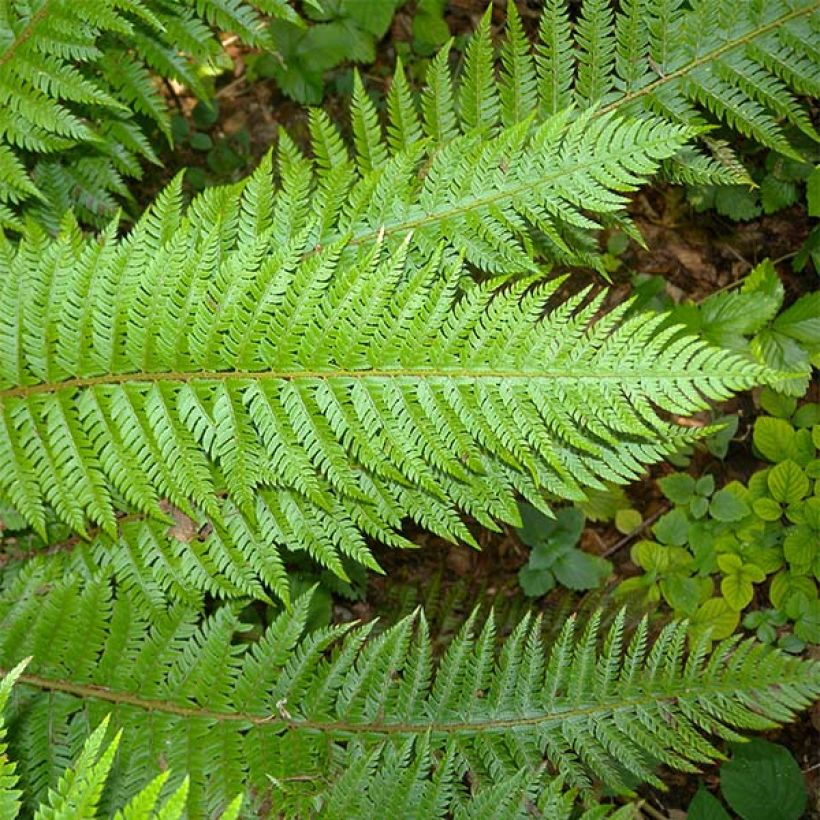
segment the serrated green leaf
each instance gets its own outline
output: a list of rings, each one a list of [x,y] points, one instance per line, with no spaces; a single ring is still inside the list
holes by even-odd
[[[713,495],[709,507],[709,511],[713,518],[723,522],[732,522],[741,520],[751,513],[751,508],[748,503],[731,490],[724,488]]]
[[[688,474],[679,472],[660,478],[657,483],[661,490],[668,500],[675,504],[682,505],[688,504],[694,495],[696,482],[694,478]]]
[[[768,472],[768,483],[769,489],[774,499],[783,504],[795,504],[802,500],[809,490],[810,484],[803,470],[793,460],[786,460],[776,465]]]
[[[558,558],[552,568],[558,582],[569,589],[578,590],[592,589],[598,586],[608,577],[612,570],[612,566],[610,562],[597,556],[589,554],[577,548],[564,551]]]
[[[680,509],[674,509],[661,517],[652,528],[652,532],[661,543],[672,546],[681,546],[687,542],[688,538],[689,520],[684,510]]]

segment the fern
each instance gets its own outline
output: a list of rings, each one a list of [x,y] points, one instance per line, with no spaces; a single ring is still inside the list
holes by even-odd
[[[389,99],[387,130],[391,147],[403,151],[416,144],[432,155],[455,138],[478,131],[487,136],[533,117],[538,121],[575,105],[593,119],[615,112],[625,117],[654,117],[699,130],[721,126],[789,156],[798,156],[788,137],[794,128],[816,141],[818,137],[807,111],[795,95],[817,96],[820,89],[820,64],[813,43],[820,7],[816,0],[775,0],[722,8],[707,2],[684,4],[675,0],[629,0],[618,5],[616,14],[608,0],[584,0],[574,25],[565,0],[550,0],[544,4],[536,43],[529,47],[514,1],[507,0],[507,29],[496,61],[488,11],[466,48],[463,71],[455,82],[448,64],[449,43],[431,63],[418,110],[399,65]],[[722,141],[705,138],[706,153],[685,149],[665,165],[673,179],[715,183],[749,181]],[[354,127],[360,114],[353,110]]]
[[[45,803],[39,805],[33,815],[36,820],[74,820],[79,817],[88,818],[95,816],[106,780],[112,767],[121,737],[120,731],[108,745],[103,747],[104,739],[108,731],[108,718],[104,718],[84,743],[74,767],[64,772],[55,787],[49,790]],[[170,773],[164,772],[157,776],[116,813],[113,820],[141,820],[155,817],[159,820],[177,820],[183,816],[189,784],[186,779],[166,800],[161,800],[160,794]],[[15,771],[15,764],[6,758],[6,748],[2,741],[5,736],[5,726],[2,715],[13,686],[22,673],[29,659],[25,659],[0,680],[0,810],[2,817],[11,820],[19,815],[22,793],[16,788],[18,778]],[[222,820],[235,820],[241,807],[241,794],[227,808],[221,816]]]
[[[388,101],[387,140],[372,106],[360,89],[352,113],[360,171],[385,160],[386,152],[417,152],[415,161],[424,165],[455,138],[497,135],[499,129],[552,115],[574,104],[594,119],[614,113],[627,117],[657,117],[698,131],[716,122],[793,157],[786,126],[818,138],[808,115],[794,94],[817,96],[820,80],[816,51],[811,46],[818,8],[816,0],[782,0],[747,3],[729,13],[703,1],[690,8],[664,0],[629,0],[614,16],[605,0],[587,0],[573,29],[564,0],[546,3],[536,44],[531,53],[513,3],[509,5],[507,33],[496,62],[487,15],[467,48],[463,73],[455,84],[448,65],[449,45],[431,64],[419,111],[399,65]],[[250,43],[264,44],[264,34],[250,6],[239,1],[173,4],[158,0],[123,11],[114,0],[104,0],[81,21],[71,0],[54,0],[33,11],[30,3],[13,2],[0,22],[7,32],[0,58],[0,99],[8,109],[0,121],[0,221],[20,228],[13,204],[24,200],[53,230],[58,214],[74,205],[85,220],[113,211],[116,197],[128,195],[123,178],[140,174],[140,162],[156,156],[132,112],[153,121],[169,135],[163,102],[151,81],[151,72],[177,79],[202,96],[205,92],[190,63],[176,54],[177,45],[200,61],[213,57],[218,46],[195,13],[216,25],[237,31]],[[682,149],[666,166],[673,179],[714,184],[746,179],[722,142],[707,139],[708,153]],[[563,261],[588,263],[590,258],[572,258],[548,230],[547,256]],[[325,203],[333,210],[349,176],[339,169]],[[293,14],[283,2],[256,2],[257,9],[268,14]],[[32,72],[39,59],[48,61],[48,78]],[[81,115],[93,110],[95,128]],[[453,149],[449,157],[461,159],[463,147]],[[517,228],[500,221],[504,233]],[[45,205],[36,205],[38,191]]]
[[[167,592],[188,584],[203,590],[264,597],[263,585],[287,601],[288,587],[280,549],[303,550],[344,578],[343,556],[377,569],[364,535],[396,546],[406,543],[397,531],[406,517],[445,537],[475,543],[457,511],[463,510],[485,526],[518,521],[515,493],[544,508],[543,492],[574,501],[604,481],[626,482],[698,433],[665,421],[664,413],[689,414],[765,378],[762,368],[665,326],[666,317],[641,314],[624,319],[627,305],[600,317],[603,294],[574,296],[541,317],[561,280],[534,285],[527,277],[499,292],[487,284],[460,292],[461,264],[437,251],[422,265],[419,252],[434,244],[430,225],[424,242],[387,249],[385,241],[355,247],[350,237],[316,250],[314,225],[327,215],[308,200],[307,226],[295,228],[286,221],[297,205],[286,186],[273,198],[265,166],[242,187],[213,190],[182,211],[178,184],[167,191],[127,238],[118,241],[110,229],[97,239],[85,239],[69,224],[55,242],[33,230],[17,248],[7,243],[2,254],[0,320],[0,488],[45,540],[51,515],[83,536],[99,533],[83,555],[117,547],[117,576]],[[173,508],[209,535],[169,542],[163,534]],[[610,122],[604,142],[627,146],[646,126]],[[543,125],[544,163],[562,149],[553,142],[564,120]],[[559,184],[608,196],[601,182],[580,174]],[[153,520],[135,521],[127,512],[145,513]],[[586,139],[569,128],[569,144]]]
[[[0,602],[0,662],[5,669],[32,654],[31,666],[21,674],[12,711],[10,749],[20,764],[21,783],[28,800],[40,800],[57,781],[61,761],[75,755],[83,738],[107,716],[121,735],[112,781],[113,793],[134,793],[163,768],[190,773],[187,810],[191,816],[209,816],[233,801],[238,783],[245,786],[247,806],[304,817],[335,788],[326,816],[368,816],[366,782],[382,806],[425,805],[421,817],[461,816],[458,809],[469,796],[463,774],[479,790],[508,788],[509,817],[521,812],[524,796],[545,802],[576,789],[590,799],[598,782],[626,795],[636,780],[657,784],[657,762],[689,772],[721,755],[707,737],[737,739],[737,730],[764,729],[787,720],[820,691],[818,664],[794,660],[753,642],[724,641],[709,652],[703,641],[685,653],[686,624],[671,624],[650,644],[645,621],[628,641],[620,616],[601,642],[595,617],[578,636],[571,618],[548,654],[541,642],[539,620],[527,618],[509,635],[497,657],[493,621],[467,624],[438,663],[433,661],[424,617],[418,613],[368,641],[370,626],[334,627],[303,635],[309,604],[308,595],[295,600],[292,613],[276,615],[259,639],[251,642],[236,610],[223,606],[200,624],[198,612],[176,604],[151,623],[125,593],[113,594],[108,582],[83,584],[68,579],[44,589],[38,574],[26,571]],[[181,776],[170,776],[168,786],[179,786]]]
[[[399,748],[379,746],[371,752],[365,752],[325,791],[315,797],[314,806],[323,818],[381,818],[388,810],[391,816],[408,816],[408,806],[414,816],[421,818],[441,817],[452,806],[452,815],[462,820],[500,817],[525,817],[536,800],[543,814],[555,820],[567,820],[574,815],[574,792],[561,789],[561,782],[556,780],[539,789],[536,777],[523,770],[509,780],[479,789],[467,798],[455,794],[455,755],[448,755],[434,771],[428,738],[411,738]],[[97,816],[102,787],[110,772],[122,735],[122,729],[105,748],[102,744],[110,726],[107,715],[85,742],[74,767],[63,773],[56,788],[48,792],[48,804],[40,805],[34,813],[35,820],[72,820]],[[166,770],[155,777],[112,816],[116,820],[177,820],[185,815],[189,784],[187,777],[167,797],[163,796],[170,773]],[[14,763],[0,756],[0,809],[8,820],[18,816],[21,804]],[[0,683],[0,715],[11,689],[26,665],[25,660],[8,673]],[[243,795],[239,794],[220,815],[220,820],[234,820],[242,809]],[[609,817],[633,818],[632,808],[628,805]],[[602,816],[600,809],[583,813],[583,820]],[[271,790],[285,789],[285,784],[271,777]],[[0,738],[6,730],[0,716]],[[5,747],[0,745],[0,755],[5,755]]]
[[[14,205],[23,202],[42,223],[55,230],[61,213],[73,207],[81,218],[96,222],[115,213],[118,199],[129,195],[123,179],[141,176],[141,161],[158,163],[156,152],[148,137],[146,123],[159,129],[170,142],[171,132],[165,101],[156,86],[155,77],[177,80],[203,99],[209,95],[196,67],[220,56],[221,45],[209,26],[235,32],[248,44],[271,48],[260,13],[299,21],[291,7],[283,0],[146,0],[124,3],[119,0],[6,0],[0,7],[0,225],[22,227]]]

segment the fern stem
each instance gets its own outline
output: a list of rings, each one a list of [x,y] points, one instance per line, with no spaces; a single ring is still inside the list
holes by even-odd
[[[386,723],[375,721],[356,723],[340,721],[318,721],[286,717],[282,714],[261,715],[242,712],[222,712],[143,697],[136,694],[91,684],[83,684],[31,674],[21,674],[18,679],[19,684],[46,691],[60,692],[82,698],[89,698],[194,720],[194,718],[222,723],[240,723],[257,726],[269,726],[275,730],[319,732],[337,736],[352,735],[446,735],[454,733],[479,734],[498,732],[503,733],[526,726],[536,726],[551,723],[562,724],[574,719],[608,715],[666,703],[675,704],[690,697],[696,699],[711,695],[737,696],[740,687],[737,681],[718,683],[695,681],[686,689],[677,689],[673,695],[650,691],[631,698],[619,698],[609,703],[555,709],[535,715],[468,721],[427,721],[415,723]],[[759,680],[749,686],[752,691],[760,689],[762,685]],[[0,678],[9,671],[0,668]],[[282,703],[283,712],[287,704]]]
[[[61,381],[17,386],[0,390],[0,404],[5,399],[100,386],[174,381],[184,383],[204,381],[249,380],[271,379],[285,381],[347,379],[441,379],[474,381],[483,380],[547,380],[598,383],[602,381],[628,382],[633,380],[640,382],[650,379],[711,379],[722,375],[720,367],[713,371],[701,370],[694,377],[691,371],[644,370],[633,375],[606,371],[593,371],[587,368],[577,370],[530,370],[526,369],[506,370],[439,368],[397,368],[393,369],[331,370],[301,371],[297,370],[241,371],[236,370],[216,371],[187,371],[116,373],[92,377],[78,377]]]

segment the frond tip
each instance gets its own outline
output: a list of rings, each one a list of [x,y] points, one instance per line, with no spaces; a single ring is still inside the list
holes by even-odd
[[[364,535],[399,546],[397,530],[407,517],[450,539],[473,540],[458,513],[463,510],[487,526],[518,519],[516,494],[543,508],[543,493],[576,501],[604,481],[625,482],[696,434],[665,419],[694,412],[764,378],[764,370],[747,360],[682,334],[661,315],[624,316],[628,305],[600,316],[603,295],[579,294],[542,317],[561,281],[536,284],[526,278],[500,292],[485,284],[461,291],[462,268],[436,252],[423,264],[410,260],[410,242],[390,250],[385,240],[355,250],[345,239],[319,250],[300,239],[276,243],[279,211],[263,193],[270,182],[264,168],[240,190],[215,189],[182,212],[178,188],[168,190],[127,239],[84,239],[70,227],[54,242],[35,233],[0,256],[0,489],[40,532],[50,510],[83,536],[95,525],[105,539],[138,545],[136,563],[174,566],[174,553],[187,549],[193,577],[221,575],[241,594],[260,595],[258,578],[284,598],[288,591],[279,548],[302,549],[343,577],[342,555],[375,568]],[[181,547],[153,549],[157,528],[138,528],[119,499],[134,511],[167,523],[170,504],[204,533]]]
[[[820,667],[751,641],[725,640],[710,650],[704,641],[687,651],[686,623],[674,623],[650,641],[646,621],[629,638],[621,612],[602,641],[597,616],[578,634],[572,617],[549,651],[543,646],[540,620],[526,617],[505,640],[497,654],[493,620],[478,625],[474,616],[436,663],[423,614],[404,620],[373,638],[371,626],[336,626],[303,635],[310,605],[306,595],[296,600],[292,612],[276,616],[257,640],[251,640],[233,607],[223,606],[202,623],[198,612],[175,604],[150,627],[128,595],[112,593],[111,584],[65,581],[38,595],[21,596],[21,589],[11,589],[0,602],[0,665],[8,670],[24,654],[34,658],[19,680],[13,711],[11,750],[22,762],[24,792],[35,799],[57,775],[49,761],[75,753],[80,741],[76,721],[96,726],[105,714],[123,734],[113,770],[135,790],[157,774],[160,765],[191,773],[188,810],[193,817],[213,814],[235,797],[236,784],[244,784],[249,804],[266,801],[287,815],[303,816],[338,779],[337,797],[366,802],[365,781],[379,779],[381,801],[397,800],[402,789],[416,788],[435,818],[446,814],[470,796],[463,785],[468,779],[477,793],[517,781],[509,798],[513,806],[524,794],[537,801],[557,778],[563,791],[579,790],[590,799],[602,783],[623,794],[638,780],[657,784],[657,763],[689,772],[721,755],[709,738],[737,739],[739,730],[764,730],[788,720],[820,693]],[[43,747],[56,742],[60,753],[44,754]],[[40,584],[34,575],[19,583]]]

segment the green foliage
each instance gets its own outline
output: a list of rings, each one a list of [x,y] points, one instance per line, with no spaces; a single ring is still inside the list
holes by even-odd
[[[109,776],[122,736],[121,730],[106,746],[103,741],[108,733],[109,720],[106,716],[84,743],[73,766],[61,773],[57,782],[43,797],[43,801],[33,813],[35,820],[71,820],[96,817],[104,786]],[[114,815],[114,820],[142,820],[155,817],[159,820],[176,820],[183,817],[188,789],[188,780],[184,780],[165,800],[160,796],[170,773],[164,772],[159,774]],[[22,674],[30,659],[25,659],[0,679],[0,810],[4,819],[12,820],[20,814],[22,793],[16,788],[19,779],[15,763],[8,759],[4,741],[6,729],[2,714],[8,700],[12,687]],[[222,820],[235,820],[241,807],[241,794],[221,814]]]
[[[817,137],[794,93],[816,96],[820,83],[810,44],[816,7],[810,0],[749,3],[730,16],[702,1],[689,10],[645,0],[630,2],[627,12],[611,15],[608,2],[587,0],[573,34],[563,0],[555,0],[546,6],[534,49],[528,49],[517,14],[512,13],[497,68],[488,23],[479,28],[467,48],[462,75],[454,88],[446,49],[431,62],[420,122],[415,101],[397,69],[393,107],[401,115],[387,130],[396,132],[404,148],[430,152],[479,126],[486,135],[576,106],[594,121],[611,113],[643,119],[648,115],[700,132],[716,121],[789,158],[800,159],[779,122],[785,121],[813,141]],[[218,56],[218,44],[194,12],[201,10],[210,23],[239,32],[249,44],[273,43],[285,57],[284,67],[273,56],[264,63],[294,93],[316,97],[325,63],[345,58],[372,60],[372,40],[384,32],[395,7],[395,1],[337,0],[305,8],[318,22],[305,30],[282,0],[255,0],[259,11],[285,17],[260,30],[254,10],[243,3],[214,0],[206,4],[153,2],[125,13],[114,0],[96,4],[97,14],[78,22],[72,0],[59,0],[31,13],[29,4],[14,2],[4,22],[11,35],[0,58],[0,81],[8,111],[0,160],[2,222],[20,227],[13,205],[23,200],[52,229],[61,211],[76,205],[81,217],[94,219],[113,210],[116,196],[127,195],[122,177],[140,174],[140,161],[156,158],[138,118],[147,118],[170,136],[164,103],[151,81],[151,72],[179,81],[203,97],[207,90],[194,66]],[[663,157],[673,178],[692,183],[727,183],[744,179],[724,142],[709,139],[707,153],[679,145]],[[538,224],[544,215],[533,211],[526,217],[546,233],[547,248],[560,258],[566,240]],[[53,78],[46,82],[31,73],[31,64],[39,57],[47,57]],[[630,176],[618,174],[613,187],[630,186]],[[586,220],[567,220],[578,231],[590,227]],[[603,135],[593,128],[586,138],[592,143]],[[93,130],[83,115],[88,109],[97,125]],[[626,169],[643,174],[647,170],[626,163]],[[501,232],[516,232],[516,219]],[[72,42],[60,51],[66,31]],[[27,173],[27,165],[37,165],[33,178]]]
[[[448,41],[450,34],[444,15],[448,0],[418,0],[415,6],[412,23],[413,47],[414,51],[421,55],[431,55]]]
[[[767,152],[764,162],[749,172],[755,185],[693,186],[688,189],[687,198],[698,212],[713,208],[719,213],[736,221],[744,221],[756,218],[762,214],[772,214],[802,201],[807,202],[809,213],[819,178],[815,164],[820,157],[815,144],[807,140],[801,147],[801,159],[784,156],[774,151]]]
[[[0,226],[22,228],[19,204],[50,230],[56,230],[61,214],[72,207],[81,219],[97,224],[115,214],[119,200],[128,197],[125,178],[142,176],[142,162],[159,163],[152,131],[156,129],[169,141],[172,137],[166,102],[155,82],[156,77],[180,83],[202,98],[210,96],[204,73],[205,66],[220,59],[224,52],[214,29],[231,30],[252,46],[273,47],[262,16],[283,17],[298,25],[299,19],[285,0],[143,0],[139,3],[110,0],[7,0],[0,8]]]
[[[686,302],[671,310],[673,320],[685,326],[692,332],[701,334],[714,344],[732,349],[748,351],[760,362],[783,372],[799,374],[774,384],[775,389],[788,395],[799,397],[806,392],[813,367],[820,365],[820,291],[813,291],[802,296],[783,311],[784,289],[772,263],[766,260],[753,269],[737,291],[711,294],[698,305]]]
[[[321,8],[306,6],[303,12],[310,23],[307,27],[298,20],[281,19],[272,21],[268,28],[277,53],[263,53],[250,60],[251,76],[274,77],[283,93],[301,103],[320,104],[324,96],[324,78],[328,71],[347,61],[368,64],[375,61],[375,44],[386,34],[395,10],[402,4],[402,0],[322,0]]]
[[[84,735],[107,716],[121,736],[110,789],[103,793],[103,810],[124,791],[133,793],[167,767],[169,789],[181,784],[180,772],[189,770],[188,814],[207,817],[233,801],[238,783],[244,785],[247,810],[252,813],[264,804],[287,816],[307,816],[338,780],[354,806],[365,798],[358,784],[369,770],[384,804],[406,805],[410,788],[431,807],[419,816],[438,817],[456,811],[472,796],[460,774],[469,770],[473,790],[511,788],[510,817],[523,813],[522,794],[546,801],[554,789],[594,796],[592,775],[620,794],[629,794],[636,780],[657,783],[656,762],[688,771],[720,755],[706,737],[737,738],[736,729],[763,729],[787,719],[820,691],[818,665],[786,657],[757,643],[722,642],[710,654],[701,642],[686,656],[686,625],[670,625],[651,643],[645,621],[630,640],[623,632],[623,612],[601,642],[597,616],[576,636],[574,617],[567,621],[548,654],[543,647],[539,619],[525,618],[496,654],[494,621],[471,618],[438,661],[433,660],[426,621],[419,612],[368,641],[371,626],[337,626],[303,634],[309,604],[308,595],[294,601],[293,611],[275,616],[258,639],[250,637],[235,606],[220,606],[208,617],[177,603],[148,623],[141,606],[109,584],[65,579],[44,585],[43,575],[26,570],[0,600],[0,664],[6,670],[28,654],[34,658],[19,680],[11,715],[10,750],[19,763],[22,790],[35,803],[58,782],[60,762],[77,754]]]
[[[731,820],[730,815],[726,811],[718,799],[708,792],[705,787],[701,784],[695,796],[691,802],[687,810],[687,820]]]
[[[797,762],[786,747],[756,738],[745,744],[734,744],[731,759],[721,766],[720,777],[721,791],[729,806],[744,820],[797,820],[802,817],[807,803],[806,784]]]
[[[776,317],[783,297],[764,270],[746,284],[767,315],[749,343],[702,340],[665,314],[605,305],[606,292],[560,290],[564,279],[545,279],[543,263],[606,266],[595,246],[598,227],[638,239],[626,213],[627,196],[663,166],[677,179],[711,183],[739,177],[720,142],[709,157],[692,145],[714,118],[787,156],[795,156],[781,121],[814,134],[792,92],[810,93],[816,80],[804,37],[816,14],[808,2],[753,4],[729,16],[702,3],[608,2],[586,0],[572,28],[563,2],[546,3],[538,43],[530,47],[513,7],[497,60],[488,11],[465,51],[463,71],[454,83],[447,48],[430,62],[427,87],[417,100],[399,65],[382,112],[354,74],[349,146],[324,112],[309,113],[310,158],[286,134],[250,179],[208,190],[184,207],[179,177],[126,235],[112,222],[97,237],[85,237],[70,214],[54,236],[11,212],[26,191],[6,197],[15,240],[0,237],[0,625],[0,667],[7,671],[30,656],[10,704],[9,758],[0,758],[1,799],[30,813],[43,800],[77,813],[110,813],[137,794],[134,817],[162,805],[198,818],[239,811],[286,816],[399,816],[411,805],[424,817],[573,816],[577,797],[593,806],[605,793],[629,797],[642,781],[659,787],[657,764],[688,771],[721,755],[711,742],[786,722],[820,692],[819,669],[757,642],[719,639],[733,629],[761,571],[799,639],[816,627],[816,570],[804,547],[816,532],[816,432],[806,414],[788,431],[759,429],[758,449],[787,454],[748,485],[669,487],[683,499],[632,552],[651,580],[632,582],[691,617],[650,640],[646,621],[628,641],[622,612],[600,641],[600,614],[576,637],[571,617],[547,653],[539,619],[527,617],[499,642],[496,621],[473,613],[439,657],[421,611],[388,628],[332,624],[329,590],[311,597],[304,586],[326,570],[352,593],[364,567],[378,569],[373,543],[404,546],[408,520],[449,539],[477,543],[468,524],[521,526],[520,499],[540,527],[534,569],[569,586],[588,587],[608,567],[574,548],[584,516],[610,518],[629,503],[616,488],[714,429],[689,427],[682,419],[755,384],[802,379],[814,354],[814,301],[801,301]],[[60,82],[51,85],[17,61],[56,49],[51,12],[78,9],[58,0],[31,15],[31,4],[14,3],[13,44],[0,55],[0,70],[27,76],[21,112],[56,143],[61,168],[110,154],[105,123],[129,124],[120,173],[138,173],[137,153],[151,158],[142,119],[152,120],[205,154],[214,174],[228,155],[209,132],[217,110],[200,105],[188,133],[111,82],[110,99],[82,94],[129,59],[205,91],[196,49],[212,35],[199,21],[244,32],[223,14],[252,14],[240,1],[98,5],[81,26],[61,25],[80,45],[55,57]],[[376,37],[393,5],[307,3],[316,18],[348,13]],[[27,181],[45,148],[19,142],[10,167]],[[50,208],[32,212],[50,227],[69,196],[41,186]],[[578,504],[549,521],[554,500]],[[720,568],[726,588],[718,597],[712,577]]]
[[[523,256],[522,245],[511,235],[472,254],[481,207],[462,212],[478,195],[460,196],[435,180],[452,177],[453,154],[443,149],[421,182],[406,166],[407,155],[338,188],[353,166],[329,159],[345,150],[324,118],[313,118],[319,171],[283,145],[280,189],[271,189],[269,161],[244,184],[209,190],[183,210],[176,181],[126,238],[117,239],[112,226],[98,238],[83,238],[70,222],[55,241],[32,229],[18,246],[6,243],[1,257],[0,487],[48,545],[60,540],[50,522],[66,524],[90,542],[73,541],[68,562],[108,567],[155,604],[167,592],[190,599],[193,590],[289,599],[282,550],[303,551],[344,579],[342,555],[376,569],[365,535],[396,546],[407,543],[395,532],[406,517],[450,539],[474,542],[457,510],[492,528],[495,520],[519,522],[513,492],[546,510],[542,492],[583,501],[585,488],[626,482],[700,433],[665,421],[661,413],[689,414],[767,377],[761,367],[664,326],[667,317],[638,314],[624,320],[624,307],[596,319],[604,294],[591,298],[581,293],[543,316],[543,305],[561,284],[524,278],[498,293],[493,284],[460,288],[465,274],[450,249],[465,249],[478,265]],[[519,171],[528,188],[503,180],[487,219],[507,200],[507,213],[529,213],[539,203],[559,202],[572,187],[605,198],[603,182],[556,173],[601,134],[605,152],[619,144],[635,169],[642,143],[670,142],[669,127],[605,119],[571,122],[561,115],[530,131],[519,126],[479,149],[487,159],[524,151]],[[539,185],[533,171],[540,163],[560,184],[560,193]],[[416,222],[416,231],[399,245],[397,231]],[[591,172],[611,181],[612,164]],[[377,230],[387,211],[394,221]]]
[[[769,599],[775,609],[748,613],[743,622],[747,628],[756,630],[760,639],[793,651],[801,651],[807,643],[820,643],[820,605],[817,588],[820,572],[817,545],[820,541],[820,465],[815,438],[820,439],[816,405],[804,404],[798,421],[808,426],[797,428],[786,419],[761,416],[755,422],[753,440],[757,453],[775,465],[752,475],[746,486],[734,481],[715,492],[712,476],[694,477],[679,472],[659,480],[660,489],[675,507],[657,521],[652,530],[656,540],[640,540],[632,549],[632,561],[644,570],[644,574],[620,583],[617,593],[622,596],[638,595],[647,604],[663,599],[678,616],[694,617],[697,632],[704,606],[714,615],[722,611],[722,634],[729,634],[737,625],[740,613],[752,603],[756,586],[769,580]],[[719,577],[720,598],[715,598],[714,575]],[[793,634],[782,629],[791,625]]]
[[[548,518],[540,511],[528,505],[522,505],[522,527],[517,530],[523,543],[532,548],[528,562],[519,572],[519,581],[525,594],[532,597],[538,597],[546,594],[558,583],[569,589],[583,590],[597,587],[610,573],[613,566],[606,560],[578,549],[577,545],[585,524],[585,516],[580,509],[573,507],[563,508],[557,512],[554,518]]]

